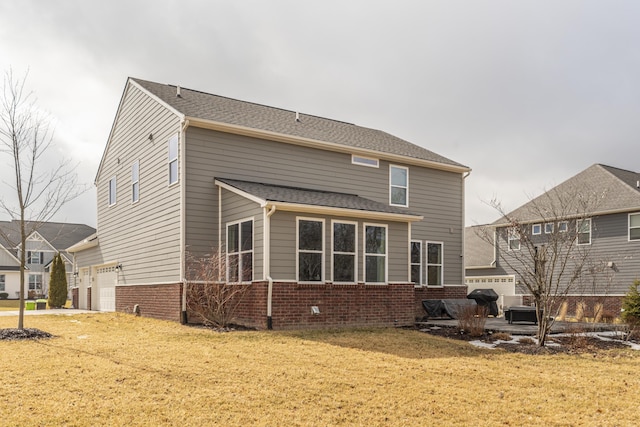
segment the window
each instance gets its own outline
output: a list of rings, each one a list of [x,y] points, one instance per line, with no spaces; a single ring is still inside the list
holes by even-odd
[[[298,281],[303,282],[321,282],[323,279],[323,272],[324,224],[324,220],[316,220],[298,219],[298,234],[297,232],[298,242],[297,246],[298,254],[297,261],[298,277]]]
[[[541,233],[541,224],[533,224],[532,227],[532,234],[535,235],[540,235]]]
[[[356,243],[357,239],[356,230],[356,223],[333,222],[333,276],[332,280],[335,282],[341,282],[354,283],[356,280]]]
[[[108,193],[109,199],[109,206],[115,205],[116,201],[116,178],[115,176],[109,180],[109,195]]]
[[[640,213],[635,213],[633,214],[629,214],[629,240],[640,240]]]
[[[568,231],[568,223],[567,221],[563,221],[558,223],[558,232],[563,233]]]
[[[391,205],[408,207],[408,168],[404,167],[390,165],[390,203]]]
[[[545,223],[544,226],[544,230],[545,234],[552,234],[554,231],[554,223]]]
[[[139,160],[133,163],[131,171],[132,189],[132,203],[139,201],[139,193],[140,189],[139,184]]]
[[[411,281],[416,285],[422,285],[422,243],[419,241],[411,241],[410,254],[410,261]]]
[[[168,153],[169,175],[169,185],[176,183],[178,180],[178,135],[176,134],[170,138],[168,142]]]
[[[27,254],[27,263],[30,264],[42,264],[43,262],[43,254],[42,252],[34,251],[28,251]]]
[[[29,274],[29,290],[41,290],[42,288],[42,275],[40,274]]]
[[[379,160],[377,159],[364,157],[353,155],[352,156],[352,164],[355,164],[365,166],[378,168],[379,166]]]
[[[585,219],[577,221],[578,245],[586,244],[591,244],[591,219]]]
[[[427,286],[443,286],[443,243],[435,243],[427,242]]]
[[[387,281],[386,270],[387,238],[386,239],[387,230],[386,226],[365,225],[365,240],[364,244],[365,250],[365,283],[384,283]]]
[[[253,277],[253,220],[244,221],[232,223],[227,225],[227,281],[231,283],[246,282],[252,281]]]
[[[508,232],[508,246],[509,250],[520,250],[520,238],[518,230],[515,228],[511,228]]]
[[[4,292],[5,291],[5,287],[6,277],[4,274],[0,274],[0,292]]]

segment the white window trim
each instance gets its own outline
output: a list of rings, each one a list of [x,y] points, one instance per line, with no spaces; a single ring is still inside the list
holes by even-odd
[[[538,235],[542,234],[542,224],[538,223],[532,225],[532,235]],[[535,228],[538,227],[538,232],[535,231]]]
[[[640,212],[636,212],[634,213],[629,213],[628,216],[628,241],[631,242],[640,242],[640,239],[631,239],[631,230],[640,228],[640,226],[631,227],[631,217],[634,216],[640,216]]]
[[[519,251],[521,248],[521,240],[518,232],[512,229],[507,229],[507,250],[510,251]],[[511,248],[511,241],[515,240],[518,240],[518,247],[516,248]],[[513,238],[511,237],[515,236],[518,238]]]
[[[27,253],[27,257],[26,262],[27,264],[38,265],[43,265],[44,263],[44,256],[43,251],[39,250],[28,250]],[[35,253],[39,253],[38,262],[36,263],[32,262],[31,259],[31,255]]]
[[[246,284],[250,283],[254,280],[255,262],[254,250],[255,244],[255,222],[253,217],[246,218],[226,223],[225,232],[225,238],[226,248],[225,252],[226,260],[226,273],[225,277],[227,283],[239,284]],[[229,271],[230,264],[229,261],[229,251],[228,230],[229,226],[238,224],[238,230],[240,239],[238,248],[238,252],[232,252],[238,255],[238,276],[239,280],[236,282],[230,282]],[[242,250],[241,245],[242,245],[241,224],[250,221],[252,226],[252,237],[251,250]],[[242,254],[252,253],[252,260],[251,281],[242,281]]]
[[[131,183],[132,197],[132,204],[135,203],[139,202],[140,198],[140,164],[139,160],[136,160],[136,161],[132,163],[131,173],[132,185]],[[137,165],[137,178],[135,181],[134,178],[133,173],[134,169],[132,168],[136,167]],[[137,184],[138,191],[137,200],[135,197],[135,186]]]
[[[444,279],[444,242],[440,241],[426,241],[425,246],[426,250],[424,251],[425,255],[425,267],[427,271],[425,275],[425,282],[428,287],[433,288],[440,288],[444,287],[445,280]],[[428,259],[428,244],[436,244],[440,245],[441,251],[441,264],[429,264]],[[430,285],[428,282],[428,270],[429,266],[440,266],[441,270],[441,285]]]
[[[358,254],[358,223],[353,221],[339,220],[331,220],[331,279],[333,283],[340,284],[357,284],[358,280],[358,270],[357,266]],[[355,252],[352,253],[348,252],[340,252],[334,251],[334,224],[347,224],[354,225],[355,234],[354,239],[354,248]],[[350,255],[354,255],[354,282],[338,282],[334,281],[334,256],[335,254]]]
[[[375,168],[379,168],[379,159],[356,155],[352,154],[351,162],[352,164],[362,166]],[[375,163],[375,164],[368,163],[366,161],[376,162]]]
[[[116,205],[117,201],[117,181],[116,176],[113,176],[108,182],[108,206],[110,207]],[[112,187],[112,181],[113,183],[113,190]],[[112,195],[113,197],[113,204],[112,201]]]
[[[0,274],[0,292],[6,292],[6,275],[4,274]]]
[[[171,186],[176,185],[179,181],[179,172],[180,167],[179,162],[179,153],[180,143],[178,134],[177,133],[169,138],[167,147],[168,151],[168,185]],[[171,142],[175,137],[176,143],[176,156],[173,158],[170,157],[171,146]],[[175,181],[171,182],[171,165],[174,161],[176,164],[176,174]]]
[[[558,224],[558,232],[563,233],[567,232],[568,230],[568,221],[560,221]],[[561,226],[561,225],[564,225],[564,231]]]
[[[326,222],[324,218],[304,217],[296,217],[296,258],[296,279],[298,283],[305,284],[316,284],[325,282],[325,244],[326,226]],[[322,263],[321,270],[321,279],[318,281],[299,281],[299,256],[300,252],[299,245],[299,227],[300,221],[305,221],[322,222],[322,250],[320,251],[303,250],[302,253],[321,253],[321,259]]]
[[[388,282],[388,249],[389,241],[388,224],[370,223],[363,223],[363,278],[362,278],[365,284],[374,285],[386,285]],[[366,250],[366,226],[380,227],[385,229],[385,254],[369,254]],[[366,277],[366,260],[368,256],[384,256],[385,260],[385,276],[383,282],[367,282]]]
[[[555,229],[555,224],[552,222],[548,223],[544,223],[544,233],[547,234],[553,234]],[[550,231],[546,230],[549,228],[547,227],[550,227]]]
[[[424,285],[423,274],[423,268],[424,270],[423,261],[423,252],[424,243],[420,240],[411,239],[409,247],[409,279],[412,279],[411,275],[412,267],[417,264],[412,262],[411,258],[411,254],[412,248],[413,243],[420,243],[419,266],[419,279],[418,283],[413,282],[414,286],[418,287]]]
[[[409,168],[402,166],[390,164],[389,167],[389,202],[390,206],[409,207]],[[403,169],[406,171],[406,187],[402,186],[394,185],[392,183],[392,168]],[[396,204],[392,203],[392,188],[404,188],[406,191],[406,197],[405,204]]]
[[[44,290],[44,286],[43,275],[42,273],[29,273],[28,276],[27,285],[27,289],[29,290]],[[35,288],[31,289],[31,279],[30,281],[31,276],[35,276],[40,277],[40,286],[39,288],[34,286],[34,287]]]
[[[580,220],[576,221],[576,225],[577,241],[577,245],[590,245],[592,242],[592,222],[591,218],[585,218]],[[583,221],[588,221],[589,223],[589,241],[586,243],[581,243],[579,242],[580,230],[580,226]]]

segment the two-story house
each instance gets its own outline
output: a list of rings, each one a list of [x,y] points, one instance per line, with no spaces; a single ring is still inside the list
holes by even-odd
[[[55,255],[60,252],[65,264],[68,285],[73,285],[75,281],[73,274],[72,256],[66,252],[66,248],[90,235],[95,233],[95,228],[82,224],[46,222],[39,225],[36,231],[32,232],[26,239],[25,268],[25,296],[30,298],[47,295],[49,286],[50,267]],[[15,221],[0,221],[0,292],[6,292],[11,299],[19,297],[20,281],[20,258],[22,247],[20,241],[19,222]]]
[[[569,304],[569,314],[575,313],[577,302],[586,308],[586,314],[594,313],[596,305],[602,305],[607,312],[616,315],[620,312],[622,298],[636,279],[640,278],[640,174],[635,172],[595,163],[590,167],[511,212],[506,216],[519,221],[531,241],[544,245],[551,236],[569,234],[575,235],[575,247],[569,258],[583,257],[585,262],[579,278],[569,289],[566,300]],[[510,268],[505,257],[513,257],[525,250],[517,236],[509,231],[509,226],[502,217],[489,226],[468,227],[466,231],[465,248],[466,282],[470,289],[479,288],[495,288],[497,292],[508,297],[518,296],[524,303],[530,302],[525,288],[521,286],[519,273]],[[515,301],[512,297],[504,301]],[[493,236],[488,241],[485,236]],[[565,274],[567,281],[571,275]]]
[[[186,321],[187,259],[222,249],[230,267],[226,274],[227,281],[252,287],[238,310],[238,322],[257,327],[289,328],[321,326],[410,324],[422,314],[421,299],[466,296],[463,278],[464,180],[470,168],[387,133],[343,122],[133,78],[127,81],[95,181],[98,194],[97,234],[68,249],[74,254],[80,281],[75,295],[80,309],[130,311],[136,307],[143,316]]]

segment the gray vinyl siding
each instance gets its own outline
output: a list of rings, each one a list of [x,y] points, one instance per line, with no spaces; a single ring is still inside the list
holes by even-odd
[[[324,220],[324,275],[325,281],[331,281],[332,255],[331,245],[332,239],[332,220],[338,221],[357,222],[357,281],[364,282],[364,255],[363,250],[364,224],[387,226],[388,236],[388,281],[393,282],[408,282],[408,269],[407,265],[408,249],[407,241],[408,229],[407,223],[361,220],[351,217],[338,217],[305,213],[285,212],[276,211],[271,218],[271,276],[276,281],[296,281],[296,256],[297,252],[296,243],[297,218],[316,220]]]
[[[0,249],[0,266],[6,266],[4,267],[14,266],[18,266],[21,264],[12,256],[11,256],[9,252],[1,248]]]
[[[187,165],[186,202],[186,244],[195,250],[205,251],[217,237],[218,196],[213,181],[218,177],[349,193],[387,204],[389,203],[389,162],[381,160],[379,168],[352,165],[350,153],[338,153],[190,127],[187,131],[186,158]],[[463,183],[462,174],[394,163],[392,164],[409,167],[409,206],[405,211],[425,216],[424,221],[412,224],[413,239],[444,242],[444,277],[446,284],[462,284]],[[291,272],[291,262],[295,263],[295,218],[292,231],[278,221],[282,212],[277,212],[272,219],[272,277],[277,280],[295,280],[295,268]],[[389,267],[389,281],[406,281],[408,274],[408,233],[404,224],[403,242],[390,242],[391,257]],[[284,239],[282,248],[275,246],[276,238],[284,238],[288,232],[293,233],[293,244]],[[359,228],[359,239],[362,232]]]
[[[257,203],[242,197],[222,188],[222,227],[221,231],[222,247],[226,249],[226,228],[228,223],[249,219],[253,219],[253,274],[254,280],[262,280],[263,276],[264,248],[263,240],[264,230],[263,210]],[[215,242],[213,246],[215,249]]]
[[[99,175],[96,180],[98,207],[98,233],[100,241],[100,263],[119,262],[124,266],[119,276],[119,284],[154,283],[180,280],[180,183],[168,186],[168,139],[180,131],[180,122],[177,116],[130,84],[125,94],[113,130]],[[140,200],[132,204],[131,168],[134,161],[139,161]],[[115,205],[109,207],[108,194],[108,182],[115,175],[117,183],[117,200]]]

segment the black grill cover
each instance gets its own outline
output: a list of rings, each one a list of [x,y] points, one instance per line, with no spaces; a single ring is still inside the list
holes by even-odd
[[[467,298],[475,300],[478,305],[487,307],[489,312],[488,314],[494,316],[498,316],[498,308],[496,302],[500,296],[492,289],[476,289],[467,295]]]

